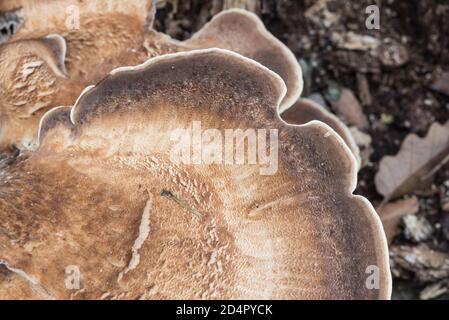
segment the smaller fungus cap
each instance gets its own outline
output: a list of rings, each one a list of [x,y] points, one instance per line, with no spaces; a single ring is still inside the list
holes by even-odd
[[[39,39],[21,40],[0,46],[0,75],[3,80],[0,84],[0,89],[2,93],[0,97],[0,147],[3,149],[12,144],[20,148],[33,148],[38,125],[38,119],[56,103],[55,98],[60,85],[67,81],[67,71],[65,66],[66,46],[65,40],[60,35],[54,34]]]
[[[307,98],[303,98],[298,100],[294,105],[284,111],[281,115],[282,119],[291,124],[305,124],[311,121],[316,120],[323,122],[330,126],[337,133],[341,136],[356,158],[360,166],[360,151],[352,135],[346,125],[336,116],[319,104]]]

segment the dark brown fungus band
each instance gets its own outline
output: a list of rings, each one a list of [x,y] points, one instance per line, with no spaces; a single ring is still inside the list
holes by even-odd
[[[48,112],[41,120],[40,147],[35,151],[23,152],[20,158],[2,172],[9,179],[0,179],[0,261],[9,270],[28,283],[41,298],[114,299],[386,299],[390,297],[391,283],[385,235],[376,212],[366,199],[352,195],[356,177],[356,165],[344,142],[329,126],[316,121],[303,126],[288,125],[279,118],[277,111],[286,91],[286,86],[278,75],[252,60],[226,50],[209,49],[167,55],[151,59],[138,67],[117,69],[97,85],[84,91],[73,108],[58,108]],[[258,161],[251,162],[249,148],[242,163],[233,155],[241,144],[235,143],[232,149],[221,149],[229,132],[246,132],[249,147],[251,131],[265,147],[258,150]],[[199,133],[205,138],[200,145],[202,157],[194,158],[199,144],[184,139]],[[66,281],[67,272],[80,276],[79,291]],[[0,296],[8,296],[9,288],[0,282]],[[187,150],[180,159],[176,157],[178,148]],[[216,151],[213,163],[207,160],[211,150]],[[31,298],[23,288],[23,298]]]
[[[302,72],[298,62],[291,50],[269,32],[268,32],[263,23],[256,14],[240,9],[230,9],[217,15],[190,39],[183,43],[194,48],[210,48],[214,47],[231,50],[253,59],[280,75],[287,87],[287,92],[280,106],[281,112],[290,106],[298,99],[303,88]]]
[[[356,160],[360,166],[360,151],[354,139],[347,126],[336,116],[319,104],[307,98],[300,99],[293,105],[282,113],[280,117],[288,123],[302,125],[300,124],[305,124],[311,121],[316,120],[323,122],[330,126],[336,133],[340,135],[356,158]]]

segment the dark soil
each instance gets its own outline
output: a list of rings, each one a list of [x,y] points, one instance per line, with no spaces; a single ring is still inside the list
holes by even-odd
[[[214,15],[230,2],[250,8],[261,17],[268,29],[295,53],[304,69],[305,77],[305,96],[318,92],[328,99],[332,98],[332,92],[343,87],[350,88],[363,106],[363,110],[371,125],[364,131],[372,137],[373,152],[369,164],[360,171],[357,193],[365,196],[376,206],[382,199],[374,187],[374,178],[380,160],[383,156],[397,153],[405,136],[413,132],[423,136],[434,121],[445,123],[449,118],[449,97],[431,89],[432,83],[445,71],[449,71],[449,2],[442,0],[414,0],[402,1],[396,0],[328,1],[327,8],[332,15],[339,17],[338,21],[330,25],[318,15],[318,22],[304,16],[304,12],[318,1],[268,0],[243,0],[237,1],[215,0],[184,0],[180,1],[167,1],[160,6],[157,15],[156,28],[178,39],[188,38]],[[424,215],[432,224],[435,230],[434,237],[426,243],[432,248],[449,253],[449,212],[443,212],[440,204],[442,198],[449,195],[449,164],[437,171],[431,182],[415,192],[420,202],[420,215]],[[374,55],[365,50],[353,50],[339,49],[332,39],[332,33],[344,34],[351,31],[357,34],[369,35],[380,40],[383,45],[395,54],[391,63],[381,50]],[[409,282],[395,282],[395,298],[415,297],[424,284]],[[380,7],[380,30],[368,30],[365,25],[366,17],[365,8],[373,3]],[[399,229],[395,244],[408,244]],[[363,83],[368,84],[364,90],[359,89]]]

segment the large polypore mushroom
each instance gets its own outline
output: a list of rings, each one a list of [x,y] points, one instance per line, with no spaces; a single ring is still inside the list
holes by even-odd
[[[30,148],[34,145],[38,124],[42,114],[52,107],[63,105],[73,105],[83,88],[99,81],[111,70],[121,66],[140,64],[150,57],[176,52],[204,48],[218,47],[231,50],[258,61],[280,75],[287,84],[288,92],[281,105],[281,109],[285,109],[298,98],[302,88],[301,70],[293,54],[281,43],[267,31],[257,16],[242,10],[229,10],[218,15],[191,39],[184,42],[178,42],[165,35],[149,29],[154,12],[151,0],[118,2],[108,10],[102,8],[111,1],[100,0],[85,2],[77,0],[65,0],[63,1],[39,1],[35,4],[28,5],[29,1],[22,1],[24,26],[11,38],[13,42],[0,47],[0,72],[7,81],[0,89],[2,96],[0,100],[0,119],[2,124],[0,146],[15,144],[20,148]],[[49,33],[59,34],[65,39],[67,50],[61,50],[57,47],[58,60],[65,61],[68,79],[62,78],[48,70],[44,57],[32,48],[35,44],[46,40]],[[61,17],[61,9],[70,5],[79,5],[81,14],[80,27],[76,29],[68,29]],[[21,8],[17,4],[8,1],[0,6],[0,10]],[[34,14],[37,10],[48,13],[48,19],[36,21]],[[41,95],[45,95],[45,104],[40,101]],[[45,86],[47,90],[38,90]],[[31,63],[31,71],[27,63]]]
[[[131,299],[170,298],[363,299],[388,298],[390,294],[390,277],[386,242],[380,221],[370,203],[362,197],[351,195],[355,185],[356,165],[353,156],[341,138],[330,127],[315,121],[303,126],[288,125],[279,118],[278,109],[287,89],[280,77],[256,62],[226,50],[210,49],[160,56],[134,68],[122,68],[113,72],[96,86],[85,90],[73,108],[61,107],[48,112],[41,121],[39,149],[22,153],[15,163],[0,172],[0,262],[25,281],[43,298],[116,298]],[[66,270],[75,270],[80,278],[79,287],[67,286]],[[0,297],[10,290],[0,283]]]

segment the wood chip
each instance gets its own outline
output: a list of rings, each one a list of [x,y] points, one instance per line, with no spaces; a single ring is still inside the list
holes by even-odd
[[[424,244],[419,245],[414,247],[410,246],[394,246],[390,247],[391,267],[393,275],[397,278],[410,279],[410,277],[422,283],[430,283],[435,282],[449,278],[449,254],[432,250],[431,248]]]

